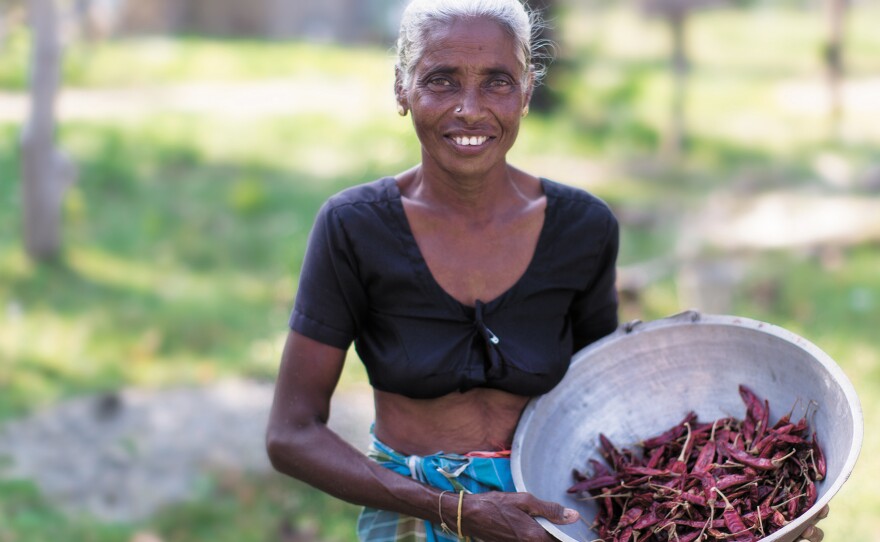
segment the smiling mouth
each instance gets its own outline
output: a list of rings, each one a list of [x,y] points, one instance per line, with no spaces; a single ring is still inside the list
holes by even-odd
[[[490,138],[487,136],[452,136],[451,138],[457,145],[466,146],[478,146],[483,144]]]

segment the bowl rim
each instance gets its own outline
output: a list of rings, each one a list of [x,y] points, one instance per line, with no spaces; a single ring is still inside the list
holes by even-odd
[[[852,412],[852,424],[853,442],[842,468],[841,474],[827,489],[811,508],[802,514],[800,520],[793,521],[760,541],[765,542],[780,540],[806,521],[819,513],[830,501],[852,474],[863,444],[864,434],[864,416],[859,398],[853,385],[840,366],[826,353],[812,342],[788,330],[773,324],[741,316],[701,313],[695,310],[688,310],[667,317],[647,322],[635,320],[621,324],[615,331],[578,351],[573,356],[569,369],[582,362],[594,351],[601,350],[609,345],[637,334],[667,327],[700,325],[729,326],[749,329],[783,339],[804,350],[819,362],[830,373],[841,388]],[[547,394],[535,397],[528,402],[519,420],[511,448],[511,471],[516,491],[528,492],[522,476],[521,453],[524,443],[524,432],[519,429],[526,427],[538,408],[542,400]],[[539,517],[537,521],[552,535],[563,542],[579,542],[547,519]]]

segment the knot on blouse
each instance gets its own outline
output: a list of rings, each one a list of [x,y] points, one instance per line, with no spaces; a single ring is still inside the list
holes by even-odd
[[[502,353],[499,346],[502,340],[485,324],[483,313],[484,303],[478,300],[475,302],[475,319],[474,323],[478,332],[483,339],[485,345],[486,357],[485,375],[488,380],[497,379],[502,377],[504,373],[504,361]]]

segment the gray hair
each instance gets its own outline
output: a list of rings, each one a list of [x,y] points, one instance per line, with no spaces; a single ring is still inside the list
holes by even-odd
[[[539,83],[546,70],[544,62],[548,61],[550,55],[543,51],[553,44],[535,38],[546,25],[538,13],[528,10],[521,0],[413,0],[403,12],[397,44],[397,67],[404,86],[408,85],[416,65],[422,56],[426,38],[431,29],[437,25],[448,24],[457,19],[485,17],[495,21],[508,31],[520,47],[524,60],[524,80],[530,72],[534,75],[535,85]]]

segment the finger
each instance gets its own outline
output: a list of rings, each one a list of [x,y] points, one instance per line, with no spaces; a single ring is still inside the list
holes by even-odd
[[[800,536],[802,541],[811,542],[821,542],[824,538],[824,532],[816,526],[810,526],[802,532]]]
[[[568,524],[576,522],[580,517],[579,513],[576,510],[568,508],[564,508],[563,521],[558,523],[564,524]]]
[[[569,524],[577,521],[580,516],[577,511],[563,506],[555,502],[545,501],[532,497],[527,503],[526,512],[533,516],[538,516],[543,517],[556,524]]]
[[[824,519],[828,516],[829,512],[829,506],[825,505],[820,511],[817,515],[816,518],[818,520]]]

